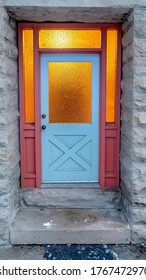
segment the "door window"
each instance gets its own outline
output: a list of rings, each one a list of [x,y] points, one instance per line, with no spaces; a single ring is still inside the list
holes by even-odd
[[[92,62],[48,62],[48,73],[49,105],[49,123],[91,123],[92,119],[91,113],[92,93],[91,95],[92,85],[92,78],[91,74],[92,68]]]

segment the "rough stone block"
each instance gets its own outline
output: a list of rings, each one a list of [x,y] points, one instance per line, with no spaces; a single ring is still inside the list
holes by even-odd
[[[146,39],[140,40],[136,38],[134,40],[134,56],[139,56],[137,57],[141,56],[142,57],[146,57]]]
[[[142,225],[133,225],[132,228],[132,232],[131,241],[133,244],[142,243],[146,245],[146,225],[144,224]]]
[[[11,112],[9,109],[9,114],[7,110],[6,112],[7,116],[7,125],[16,124],[16,128],[18,124],[19,113],[18,110],[14,108],[14,110],[11,106]]]
[[[73,244],[108,244],[129,243],[130,241],[130,230],[129,226],[126,221],[124,216],[117,211],[113,210],[86,209],[45,209],[41,212],[39,209],[29,210],[25,209],[21,209],[18,213],[14,222],[10,230],[10,239],[12,244],[66,244],[70,243]]]
[[[127,94],[132,91],[133,87],[134,80],[133,77],[124,77],[121,82],[121,88],[124,93]]]
[[[140,90],[142,91],[138,91],[134,92],[133,97],[133,104],[134,108],[135,108],[140,111],[146,111],[146,95],[144,90]]]
[[[145,144],[146,138],[146,129],[142,126],[138,126],[140,127],[134,127],[133,129],[133,133],[132,135],[133,139],[133,143],[136,144]]]
[[[0,10],[1,20],[4,20],[8,22],[9,21],[9,17],[8,14],[2,4],[0,7]]]
[[[142,188],[139,187],[140,186],[140,182],[138,186],[138,183],[137,186],[140,188],[138,189],[139,188],[135,189],[135,190],[132,196],[132,206],[140,207],[144,208],[142,207],[146,207],[146,184],[142,186],[144,187]],[[145,180],[146,183],[146,176],[145,178],[144,176],[143,181]]]
[[[18,184],[15,183],[13,186],[11,180],[6,178],[5,180],[0,179],[0,196],[2,196],[6,194],[10,193],[12,188],[17,189],[18,188]]]
[[[3,125],[5,125],[6,124],[6,120],[7,116],[5,111],[0,111],[0,126]]]
[[[5,74],[0,74],[0,89],[4,89],[5,91],[7,90],[11,91],[12,90],[17,90],[18,88],[18,80],[17,75],[15,76],[8,76]]]
[[[140,125],[146,125],[146,113],[144,112],[139,112],[138,117],[139,126]]]
[[[133,27],[134,19],[134,13],[132,10],[128,17],[126,17],[126,19],[122,25],[122,29],[123,33],[127,33],[128,31],[131,27],[132,25]]]
[[[122,110],[123,108],[121,116],[121,120],[128,124],[130,128],[131,126],[131,129],[134,122],[133,117],[133,112],[132,108],[131,111],[129,107],[128,110],[126,107],[125,109],[123,105]]]
[[[129,61],[131,61],[132,58],[133,60],[134,52],[134,45],[132,42],[131,44],[123,49],[123,53],[122,58],[123,65]]]
[[[122,68],[123,76],[124,77],[128,78],[129,77],[133,77],[134,75],[135,68],[134,67],[134,60],[131,60],[129,61],[123,65],[123,70]]]
[[[146,24],[146,7],[140,8],[138,7],[134,9],[134,21],[137,23],[135,24],[142,22]]]
[[[10,219],[13,209],[12,210],[10,206],[8,207],[1,207],[0,205],[0,225],[9,226],[10,224]]]
[[[134,74],[138,76],[145,76],[146,74],[146,60],[144,59],[142,58],[144,57],[138,57],[140,58],[135,58],[134,61],[134,67],[133,65],[134,70]]]
[[[1,224],[0,229],[0,245],[5,245],[9,244],[10,240],[9,234],[10,230],[9,231],[9,226],[2,226]]]
[[[132,224],[146,224],[146,205],[143,206],[145,207],[130,207],[130,220]]]
[[[16,34],[15,30],[13,30],[9,24],[5,21],[3,20],[4,21],[0,21],[0,33],[3,38],[5,38],[16,45]]]
[[[21,201],[21,205],[24,207],[33,207],[64,208],[99,208],[97,209],[104,208],[116,208],[120,207],[120,201],[121,197],[120,195],[120,191],[103,191],[97,186],[96,188],[92,188],[92,186],[87,188],[86,186],[78,187],[75,185],[66,187],[64,184],[64,187],[57,186],[59,187],[54,186],[47,188],[24,190],[20,191]]]
[[[135,34],[136,38],[141,39],[146,39],[146,21],[142,22],[138,23],[140,22],[136,23],[135,22],[134,28],[135,26]],[[146,18],[146,14],[145,12],[145,16]]]
[[[138,88],[145,90],[146,90],[146,81],[145,77],[138,76],[140,77],[136,76],[135,75],[134,82],[134,86],[136,89],[140,89]]]
[[[0,73],[5,74],[17,76],[17,61],[12,60],[7,58],[7,56],[3,54],[0,54]]]
[[[131,26],[127,33],[124,34],[122,40],[122,44],[123,48],[125,48],[131,44],[134,40],[134,26]]]
[[[9,44],[11,43],[4,38],[2,37],[1,36],[0,34],[0,53],[2,53],[6,55],[8,55],[6,56],[12,59],[16,59],[18,55],[18,51],[16,46],[12,44]]]

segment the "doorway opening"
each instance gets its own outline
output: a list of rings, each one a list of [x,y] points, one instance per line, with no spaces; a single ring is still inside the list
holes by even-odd
[[[21,183],[22,187],[40,187],[42,183],[87,182],[98,182],[101,187],[119,187],[119,145],[120,83],[121,29],[120,25],[76,24],[24,24],[19,24],[19,41],[20,113],[21,155]]]

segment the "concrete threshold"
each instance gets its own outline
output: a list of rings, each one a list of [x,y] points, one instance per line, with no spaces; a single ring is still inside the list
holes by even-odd
[[[10,232],[10,240],[12,244],[126,244],[130,243],[130,228],[125,218],[121,212],[115,209],[20,209],[11,227]]]

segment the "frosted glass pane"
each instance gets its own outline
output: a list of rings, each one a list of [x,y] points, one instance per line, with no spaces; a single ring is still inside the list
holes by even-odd
[[[40,30],[39,33],[39,47],[42,48],[101,48],[101,30],[97,29],[98,30]]]
[[[48,66],[49,68],[49,123],[91,123],[92,119],[91,109],[92,99],[92,79],[91,75],[92,67],[92,62],[49,62]]]
[[[23,30],[23,60],[24,80],[24,89],[25,109],[25,122],[28,123],[33,123],[34,121],[34,60],[33,37],[33,30]]]
[[[111,29],[107,30],[107,49],[106,68],[106,122],[115,122],[115,107],[116,89],[116,82],[117,64],[117,30],[109,30]]]

